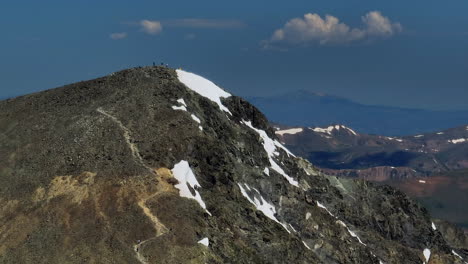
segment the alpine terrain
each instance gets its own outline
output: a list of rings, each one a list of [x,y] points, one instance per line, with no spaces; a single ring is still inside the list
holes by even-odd
[[[349,169],[351,171],[340,171],[341,175],[359,176],[376,181],[382,181],[391,178],[408,178],[418,176],[423,176],[468,168],[468,126],[466,125],[438,132],[399,137],[392,137],[363,134],[343,125],[336,124],[325,127],[293,127],[275,126],[275,132],[282,142],[294,153],[307,158],[316,165],[320,167],[337,170]],[[386,167],[385,169],[366,171],[372,167]]]
[[[464,234],[441,222],[433,222],[428,212],[401,192],[387,186],[378,186],[363,180],[338,178],[321,173],[309,162],[292,154],[276,138],[275,132],[263,114],[246,101],[223,90],[208,80],[189,72],[162,67],[145,67],[121,71],[102,78],[61,87],[0,102],[0,259],[0,263],[316,263],[468,263],[468,246]]]
[[[392,137],[363,134],[343,125],[331,125],[327,127],[287,127],[275,125],[276,133],[280,140],[295,154],[306,158],[326,174],[343,177],[360,178],[396,187],[423,204],[434,217],[447,220],[464,228],[468,228],[468,125],[437,132],[400,137]]]

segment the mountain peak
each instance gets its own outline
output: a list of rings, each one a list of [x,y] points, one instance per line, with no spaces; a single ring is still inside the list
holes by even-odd
[[[223,90],[204,78],[188,72],[161,67],[146,67],[126,70],[97,79],[0,102],[1,168],[0,200],[3,205],[0,215],[0,226],[7,226],[0,237],[0,263],[79,263],[90,262],[135,263],[348,263],[408,262],[419,263],[425,260],[423,251],[430,248],[431,257],[445,263],[457,263],[458,259],[440,234],[431,228],[431,222],[427,211],[401,193],[388,187],[377,187],[365,182],[342,179],[324,175],[303,159],[296,157],[277,141],[274,132],[264,115],[248,102]]]

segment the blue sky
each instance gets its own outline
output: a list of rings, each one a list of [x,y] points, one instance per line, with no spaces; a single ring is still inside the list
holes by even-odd
[[[112,1],[14,1],[4,0],[0,9],[0,97],[13,96],[51,88],[69,83],[98,77],[125,68],[163,62],[195,72],[211,79],[235,94],[242,95],[261,95],[278,94],[301,89],[341,96],[363,103],[434,109],[468,109],[468,2],[464,0],[438,1],[369,0],[285,1]]]

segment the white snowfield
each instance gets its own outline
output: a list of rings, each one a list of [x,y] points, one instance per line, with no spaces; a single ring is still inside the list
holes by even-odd
[[[417,135],[413,137],[418,138],[425,136],[423,135]]]
[[[190,167],[188,162],[182,159],[179,163],[175,164],[173,169],[171,170],[174,176],[179,182],[175,186],[179,191],[180,196],[183,197],[196,200],[201,207],[210,215],[212,214],[206,209],[206,206],[200,194],[196,189],[201,187],[196,178]],[[188,186],[194,191],[195,195],[194,196]]]
[[[357,135],[357,133],[353,130],[352,129],[347,127],[343,125],[333,125],[335,126],[331,126],[324,128],[317,127],[313,128],[308,128],[316,132],[321,133],[325,133],[331,135],[334,130],[338,130],[342,129],[346,130],[354,135]]]
[[[292,129],[280,130],[274,132],[278,135],[284,136],[282,135],[286,134],[295,134],[303,132],[303,128],[290,128]]]
[[[273,158],[274,156],[278,156],[279,154],[276,149],[279,147],[283,149],[287,154],[295,157],[295,155],[285,148],[282,144],[277,141],[272,139],[268,136],[264,130],[262,130],[254,128],[250,121],[242,121],[243,123],[259,134],[263,141],[263,144],[264,148],[268,155],[270,164],[272,169],[276,171],[288,180],[289,183],[294,186],[299,187],[299,185],[297,181],[285,173],[283,169],[275,162]]]
[[[436,226],[435,225],[432,221],[431,224],[432,228],[434,231],[437,230]]]
[[[458,139],[456,139],[448,140],[449,143],[458,144],[458,143],[462,143],[468,141],[468,139],[462,138]]]
[[[205,97],[214,102],[220,107],[220,109],[232,115],[228,108],[223,105],[220,98],[226,98],[231,96],[231,94],[225,91],[216,85],[212,82],[198,75],[188,72],[181,70],[176,70],[178,77],[179,81],[192,90],[202,96]]]

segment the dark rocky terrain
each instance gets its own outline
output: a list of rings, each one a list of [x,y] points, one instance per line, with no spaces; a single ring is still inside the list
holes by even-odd
[[[344,98],[320,93],[316,93],[304,90],[300,90],[272,96],[254,97],[247,97],[248,100],[262,111],[271,121],[290,126],[327,126],[332,123],[339,123],[355,129],[363,133],[390,136],[398,136],[415,134],[430,131],[439,131],[466,124],[468,117],[468,110],[450,111],[436,111],[373,105],[366,105],[354,102]]]
[[[161,67],[146,67],[126,70],[105,77],[0,102],[0,259],[0,263],[419,263],[465,263],[468,256],[464,235],[452,227],[438,229],[425,209],[399,191],[387,186],[378,186],[366,181],[340,178],[325,175],[304,159],[292,155],[275,140],[275,133],[265,116],[245,100],[218,90],[216,99],[193,87],[210,84],[199,79],[182,83],[181,76],[192,76],[187,73]]]

